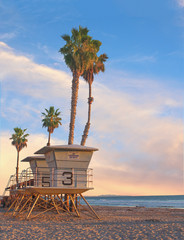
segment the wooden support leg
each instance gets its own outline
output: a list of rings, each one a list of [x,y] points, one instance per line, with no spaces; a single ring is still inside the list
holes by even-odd
[[[28,207],[27,211],[29,212],[31,207],[31,200],[28,205]]]
[[[76,193],[74,196],[76,208],[78,208],[78,197]]]
[[[100,219],[94,210],[89,204],[85,198],[84,198],[82,194],[80,194],[80,195],[85,202],[88,206],[90,209],[94,214],[97,218],[98,219]]]
[[[27,216],[27,220],[28,219],[35,206],[36,202],[37,202],[40,196],[40,194],[38,194],[35,201],[34,202]]]
[[[78,209],[80,213],[80,207],[81,195],[79,198],[78,205]]]
[[[66,204],[65,204],[69,210],[69,195],[67,194],[65,194],[65,200]]]
[[[60,213],[56,204],[55,205],[54,197],[52,197],[52,201],[56,210],[59,215]],[[55,196],[55,195],[54,194],[54,196]]]
[[[21,195],[18,194],[16,198],[17,200],[16,204],[15,204],[13,212],[15,209],[18,205],[21,198]]]
[[[25,194],[23,194],[21,199],[20,200],[20,201],[17,206],[16,206],[12,215],[14,216],[15,214],[18,210],[19,206],[20,206],[22,201],[24,198]]]
[[[32,197],[31,195],[26,201],[22,207],[19,211],[17,215],[16,216],[21,213],[26,206],[28,202],[29,202]]]
[[[71,216],[71,214],[69,208],[67,206],[63,201],[59,195],[58,196],[58,197],[60,200],[63,206],[63,210],[67,211]]]
[[[60,200],[63,199],[62,193],[59,198],[59,193],[57,196]],[[61,201],[61,207],[64,208],[63,203],[63,201]]]
[[[55,207],[50,207],[52,208],[47,209],[44,211],[37,214],[32,217],[31,218],[31,219],[36,217],[46,212],[50,211]]]
[[[75,205],[75,203],[72,195],[70,195],[71,200],[74,208],[78,217],[80,217],[80,215]]]
[[[18,197],[16,197],[16,198],[13,202],[5,213],[4,215],[7,215],[11,208],[15,205],[18,200]]]
[[[74,194],[71,194],[70,197],[70,211],[73,212],[75,211],[73,204],[73,203],[72,199],[74,199]],[[72,198],[71,198],[71,197],[72,197]]]

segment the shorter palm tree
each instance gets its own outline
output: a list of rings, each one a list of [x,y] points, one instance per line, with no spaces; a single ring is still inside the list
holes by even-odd
[[[91,62],[88,69],[84,71],[83,75],[82,76],[84,80],[88,83],[89,87],[88,107],[88,119],[84,129],[81,141],[81,145],[84,146],[87,138],[88,136],[89,131],[90,127],[91,111],[91,105],[94,99],[92,96],[92,84],[94,80],[94,74],[98,74],[100,72],[104,72],[105,70],[104,62],[108,59],[107,55],[105,54],[106,53],[102,54]]]
[[[22,130],[22,129],[17,127],[15,128],[14,129],[14,133],[13,133],[11,138],[9,139],[13,140],[12,142],[12,146],[13,144],[16,148],[17,150],[17,159],[16,176],[16,182],[18,185],[18,181],[19,165],[19,152],[25,147],[27,147],[27,144],[28,140],[26,139],[29,135],[30,134],[25,134],[25,132],[27,129]]]
[[[58,116],[62,113],[57,111],[59,111],[59,109],[55,110],[53,106],[52,106],[48,109],[50,110],[46,109],[45,108],[46,113],[42,113],[42,115],[44,118],[42,120],[42,127],[46,127],[48,132],[49,132],[49,134],[47,146],[50,146],[50,139],[51,133],[53,133],[55,128],[58,128],[60,124],[61,125],[62,125],[61,120],[63,119]]]

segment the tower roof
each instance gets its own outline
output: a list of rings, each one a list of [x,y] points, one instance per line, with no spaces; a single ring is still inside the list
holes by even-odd
[[[45,156],[39,156],[41,155],[37,156],[29,156],[21,160],[21,162],[30,162],[32,160],[36,160],[34,159],[39,160],[45,160]]]
[[[44,154],[49,152],[52,151],[56,150],[61,151],[98,151],[98,149],[96,148],[90,147],[79,145],[74,144],[72,145],[62,145],[46,146],[44,147],[35,152],[35,154]]]

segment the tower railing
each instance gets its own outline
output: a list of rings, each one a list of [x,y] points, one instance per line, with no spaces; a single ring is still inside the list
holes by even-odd
[[[18,178],[18,184],[16,181],[16,174],[12,175],[9,182],[9,186],[5,189],[10,190],[23,189],[29,187],[33,187],[66,188],[70,188],[74,189],[79,188],[92,188],[93,186],[93,169],[89,168],[88,169],[80,168],[58,168],[40,167],[36,167],[33,172],[30,167],[26,169],[19,173]]]

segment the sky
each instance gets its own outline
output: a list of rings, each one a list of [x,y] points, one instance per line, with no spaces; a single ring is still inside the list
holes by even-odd
[[[183,110],[184,25],[184,0],[138,0],[108,0],[94,0],[89,2],[82,0],[34,0],[4,1],[0,0],[0,92],[1,100],[0,113],[1,117],[0,124],[0,195],[2,194],[10,175],[15,173],[16,161],[16,150],[9,139],[15,127],[27,128],[29,134],[27,147],[20,152],[20,159],[33,155],[35,151],[46,145],[48,135],[46,129],[42,128],[41,115],[45,108],[52,106],[61,110],[62,126],[55,130],[51,137],[51,145],[58,145],[67,144],[69,127],[72,74],[58,50],[66,43],[60,37],[64,34],[70,34],[72,28],[87,27],[91,36],[101,41],[102,45],[99,54],[106,53],[109,58],[105,65],[106,71],[95,76],[92,92],[93,97],[91,126],[86,146],[97,147],[99,151],[94,153],[90,166],[93,170],[94,176],[94,190],[87,193],[89,195],[102,195],[106,194],[125,195],[184,195],[184,168],[183,151],[184,147]],[[88,86],[81,77],[80,83],[76,122],[74,143],[79,145],[87,117]],[[20,163],[20,171],[28,167],[27,163]]]

